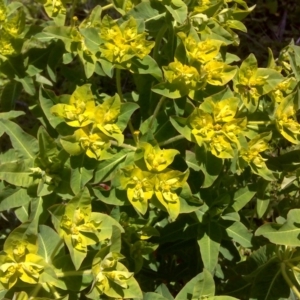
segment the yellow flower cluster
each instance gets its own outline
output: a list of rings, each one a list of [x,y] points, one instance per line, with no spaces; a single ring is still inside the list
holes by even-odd
[[[128,281],[133,277],[133,273],[128,271],[128,269],[118,261],[124,258],[121,254],[113,252],[109,252],[103,259],[100,257],[96,257],[93,263],[94,266],[92,271],[95,277],[93,286],[96,288],[100,295],[104,293],[108,295],[112,284],[117,285],[121,288],[124,289],[128,288]]]
[[[68,136],[61,139],[62,145],[66,151],[72,155],[78,155],[83,152],[90,157],[99,160],[106,154],[108,149],[110,146],[110,139],[114,139],[117,140],[118,144],[122,144],[124,137],[119,127],[115,123],[120,113],[121,102],[118,95],[105,100],[102,104],[97,105],[90,89],[90,85],[84,85],[77,88],[71,96],[66,104],[56,104],[51,109],[52,114],[64,118],[65,122],[70,126],[78,128],[72,136]]]
[[[139,33],[137,21],[133,18],[131,18],[127,21],[119,25],[112,19],[106,15],[102,21],[102,26],[100,32],[100,36],[105,42],[100,46],[101,52],[101,56],[113,63],[120,64],[125,63],[130,64],[130,58],[137,57],[142,59],[149,54],[151,50],[154,46],[154,42],[148,41],[146,39],[146,32]]]
[[[163,67],[164,74],[167,89],[171,91],[180,91],[171,98],[178,98],[188,94],[191,98],[194,98],[194,93],[205,88],[207,84],[217,86],[221,86],[226,84],[235,76],[236,68],[228,65],[221,60],[219,54],[222,43],[221,41],[210,39],[204,41],[200,41],[199,38],[192,35],[186,36],[184,32],[179,32],[178,35],[181,39],[186,52],[186,56],[188,59],[188,63],[183,63],[178,59],[166,66]],[[160,92],[155,87],[154,88],[155,92]]]
[[[17,283],[18,279],[25,283],[30,284],[35,284],[39,282],[39,278],[44,269],[46,265],[43,258],[37,255],[37,246],[23,239],[20,234],[16,233],[19,229],[17,228],[9,237],[6,241],[4,247],[4,251],[0,252],[0,284],[4,287],[0,289],[10,289]]]
[[[246,129],[247,123],[246,118],[235,118],[238,107],[239,101],[236,97],[224,99],[216,103],[210,99],[205,100],[202,106],[195,109],[188,119],[188,124],[196,141],[199,146],[205,145],[216,157],[223,158],[233,158],[235,154],[235,149],[241,149],[241,146],[238,137],[241,132]],[[211,112],[204,111],[201,107],[205,107],[206,106],[211,107]]]
[[[0,55],[7,56],[11,55],[16,53],[17,43],[17,39],[24,29],[25,23],[25,16],[22,8],[18,9],[14,14],[10,14],[6,6],[2,0],[0,0]]]
[[[188,177],[189,173],[172,170],[167,167],[173,162],[174,158],[179,152],[173,149],[162,150],[157,146],[153,146],[147,143],[143,143],[141,146],[144,152],[143,160],[144,168],[141,168],[135,165],[131,165],[124,168],[120,176],[120,187],[127,190],[127,196],[132,205],[142,214],[146,213],[148,206],[148,202],[154,195],[165,208],[173,219],[177,218],[180,211],[180,202],[177,190],[183,187]]]

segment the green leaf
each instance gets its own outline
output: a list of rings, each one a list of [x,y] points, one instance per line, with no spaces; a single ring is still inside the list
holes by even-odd
[[[4,87],[2,91],[0,100],[1,108],[2,111],[10,111],[14,109],[15,108],[15,104],[17,100],[20,95],[22,89],[22,85],[18,82],[16,81],[12,81],[7,84]]]
[[[84,154],[79,155],[81,156],[76,156],[75,158],[73,155],[70,159],[71,171],[71,179],[70,184],[71,188],[74,193],[74,194],[78,194],[84,187],[92,178],[93,177],[95,161],[91,159]]]
[[[204,174],[204,181],[202,185],[202,188],[207,188],[213,185],[213,184],[218,177],[223,167],[223,160],[214,156],[211,152],[206,150],[205,147],[197,147],[196,150],[196,158],[198,161],[201,170]]]
[[[293,209],[288,212],[286,222],[282,225],[274,223],[265,224],[258,228],[254,235],[258,236],[261,235],[267,238],[271,242],[275,244],[282,245],[297,247],[300,246],[300,238],[299,240],[300,229],[298,224],[300,219],[300,209]]]
[[[98,183],[105,182],[111,179],[114,173],[121,168],[128,155],[131,151],[127,149],[123,149],[120,151],[115,155],[111,158],[104,161],[102,161],[96,166],[95,171],[93,182],[94,183]]]
[[[62,26],[47,26],[43,31],[35,36],[38,39],[45,42],[46,41],[50,41],[54,39],[60,39],[64,42],[67,47],[71,47],[70,46],[72,42],[70,27]]]
[[[270,199],[257,199],[256,202],[256,210],[257,216],[258,218],[262,218],[263,216],[266,212],[268,208],[270,203]]]
[[[222,234],[220,229],[218,225],[214,222],[208,222],[205,227],[204,235],[199,238],[198,239],[198,243],[200,250],[201,256],[204,266],[212,275],[218,262],[219,253],[221,238],[222,240]]]
[[[88,287],[91,283],[93,279],[93,275],[89,272],[84,273],[79,270],[78,272],[75,270],[70,255],[64,255],[60,256],[53,261],[53,263],[56,269],[60,279],[60,284],[63,284],[63,289],[68,291],[68,295],[72,291],[78,292]],[[92,265],[88,256],[88,262]],[[95,250],[90,252],[94,254]],[[78,299],[77,297],[74,299]]]
[[[240,299],[236,298],[230,296],[213,296],[215,297],[210,297],[206,299],[208,300],[238,300]]]
[[[138,109],[140,107],[135,103],[129,102],[121,105],[120,113],[117,120],[116,125],[121,129],[119,130],[124,131],[127,126],[129,120],[134,111]]]
[[[31,204],[30,207],[29,224],[27,230],[30,233],[34,235],[37,235],[38,231],[38,227],[40,222],[41,222],[41,218],[42,214],[47,214],[49,217],[49,215],[46,209],[48,208],[46,207],[44,207],[44,199],[41,197],[37,197],[39,198],[33,198],[30,204]]]
[[[44,225],[39,225],[38,242],[38,250],[37,254],[44,258],[47,263],[51,263],[54,257],[58,254],[62,255],[63,251],[62,250],[64,245],[63,241],[58,235],[55,231],[48,226]]]
[[[166,285],[162,283],[163,284],[159,285],[155,291],[157,293],[161,295],[167,299],[168,300],[174,300],[174,298],[171,294],[169,290]]]
[[[192,132],[191,130],[186,124],[187,119],[175,116],[171,116],[170,119],[170,121],[176,130],[188,140],[190,141],[194,140],[192,138]]]
[[[151,31],[158,31],[165,22],[164,18],[166,14],[166,13],[162,4],[160,3],[148,2],[144,1],[146,2],[141,2],[128,12],[127,13],[128,16],[132,16],[136,19],[143,19],[145,22],[146,28]]]
[[[218,223],[220,227],[221,227],[226,230],[227,235],[242,246],[245,247],[252,247],[251,238],[252,240],[252,234],[248,231],[247,227],[240,222],[236,222],[226,221],[222,221]]]
[[[16,75],[14,79],[18,82],[20,82],[22,85],[26,93],[28,93],[30,95],[35,95],[36,91],[33,80],[30,76],[25,76],[27,77],[20,78]]]
[[[107,204],[114,205],[120,205],[120,206],[124,205],[128,205],[129,203],[128,198],[127,200],[127,195],[126,191],[115,189],[117,188],[112,188],[108,191],[100,189],[93,188],[93,192],[96,197],[101,201]]]
[[[29,218],[29,209],[30,203],[26,203],[28,204],[21,206],[21,207],[16,209],[14,212],[19,221],[23,223],[27,222]]]
[[[190,151],[187,150],[186,153],[186,162],[189,167],[190,168],[196,171],[200,171],[201,169],[199,162],[197,160],[194,152]]]
[[[38,150],[38,143],[36,139],[32,136],[23,131],[21,127],[20,127],[16,124],[15,123],[5,119],[0,119],[0,125],[5,132],[9,135],[11,141],[14,148],[20,152],[23,156],[23,158],[29,158],[33,159],[36,154],[37,154]]]
[[[27,189],[18,188],[14,188],[9,186],[4,189],[0,191],[0,211],[3,211],[18,207],[25,205],[30,202],[31,198],[27,193]]]
[[[160,95],[167,97],[165,98],[176,99],[186,96],[189,92],[188,87],[187,89],[184,85],[180,86],[173,85],[168,82],[163,82],[165,83],[160,83],[155,85],[151,90],[156,93]]]
[[[14,119],[25,114],[23,111],[14,111],[12,110],[8,112],[4,112],[0,113],[0,119],[11,120],[9,119]]]
[[[203,205],[203,202],[196,197],[193,196],[190,189],[189,185],[186,183],[185,183],[178,193],[180,202],[180,213],[190,213],[199,209],[199,207]]]
[[[54,140],[54,139],[51,138],[46,130],[43,126],[41,126],[38,131],[38,135],[39,151],[39,156],[43,158],[50,158],[58,154],[57,146]]]
[[[144,300],[168,300],[168,298],[163,297],[163,296],[153,292],[147,292],[149,293],[145,293],[143,299]]]
[[[101,222],[99,237],[100,242],[101,241],[104,241],[111,238],[113,233],[114,227],[117,227],[121,233],[124,233],[124,230],[122,226],[114,219],[108,215],[100,213],[93,213],[92,211],[91,217],[96,216],[95,219],[100,222]]]
[[[240,210],[253,198],[256,193],[254,186],[246,186],[242,188],[241,188],[235,192],[233,200],[234,200],[234,202],[232,206],[236,212]]]
[[[174,19],[174,20],[180,24],[182,24],[186,21],[187,17],[187,13],[188,11],[187,6],[183,1],[179,0],[172,0],[170,4],[169,5],[165,5],[166,9],[170,12]]]
[[[87,53],[83,51],[78,51],[78,56],[80,57],[81,61],[83,64],[86,78],[90,78],[93,74],[95,71],[96,61],[96,57],[93,55],[87,55]]]
[[[50,111],[51,109],[57,101],[56,99],[56,95],[50,90],[46,90],[48,89],[41,88],[39,92],[39,98],[41,107],[46,117],[50,124],[53,128],[57,128],[59,125],[64,123],[63,119],[60,118],[53,115]]]
[[[156,62],[151,56],[147,55],[143,59],[139,59],[135,57],[131,60],[131,64],[130,69],[133,73],[142,74],[149,74],[156,78],[159,81],[163,80],[162,79],[162,72]]]
[[[100,37],[98,32],[96,28],[90,27],[88,28],[80,28],[79,30],[85,39],[84,40],[85,44],[90,51],[95,52],[99,51],[99,46],[103,41]]]
[[[29,187],[32,183],[33,182],[32,171],[29,169],[33,167],[33,160],[29,159],[25,159],[27,160],[20,160],[18,161],[1,164],[0,165],[0,179],[5,181],[13,185],[23,187]]]
[[[189,281],[184,287],[177,295],[175,299],[175,300],[188,299],[201,299],[210,297],[214,295],[215,293],[215,286],[213,278],[211,274],[208,270],[204,269],[202,273],[199,274]]]
[[[3,163],[1,164],[6,163],[19,160],[21,157],[19,155],[18,151],[16,151],[16,150],[12,148],[3,153],[0,153],[0,162]]]

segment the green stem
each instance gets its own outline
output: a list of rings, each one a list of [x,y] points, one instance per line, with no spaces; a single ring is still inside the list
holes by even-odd
[[[274,122],[268,121],[248,121],[247,124],[250,125],[263,125],[267,126],[273,123]]]
[[[113,8],[113,4],[111,4],[113,3],[109,4],[105,6],[102,7],[102,11],[109,10],[107,9]]]
[[[181,135],[180,136],[176,136],[167,140],[163,142],[159,143],[159,146],[164,146],[169,144],[180,140],[185,139],[185,137]]]
[[[285,262],[289,267],[299,273],[300,273],[300,268],[299,268],[296,266],[287,261],[288,262]]]
[[[77,0],[73,0],[72,7],[71,5],[70,18],[70,22],[72,25],[74,15],[75,13],[76,6],[77,4]]]
[[[56,275],[58,278],[69,277],[85,275],[89,275],[93,272],[90,270],[79,270],[77,271],[70,271],[60,272],[56,273]]]
[[[279,269],[273,278],[270,285],[269,286],[266,297],[263,299],[268,299],[270,293],[273,287],[273,285],[275,281],[279,275],[280,274],[280,270]]]
[[[296,257],[291,258],[287,261],[292,262],[299,262],[300,260],[300,256],[296,256]]]
[[[50,259],[51,260],[46,262],[50,263],[51,263],[51,262],[57,253],[57,252],[60,248],[61,246],[64,242],[63,238],[62,240],[61,238],[58,244],[57,244],[52,253]]]
[[[156,62],[157,61],[158,55],[160,48],[162,39],[167,29],[167,25],[165,23],[162,28],[161,28],[157,34],[156,38],[155,39],[155,45],[153,51],[153,58]]]
[[[59,299],[60,297],[60,296],[56,289],[52,284],[48,283],[47,284],[48,286],[51,291],[51,292],[53,295],[55,299]]]
[[[124,102],[123,93],[122,94],[121,79],[121,70],[117,68],[116,71],[116,81],[117,91],[121,100],[121,102]]]
[[[124,144],[124,143],[121,145],[117,145],[119,144],[115,141],[111,141],[111,144],[117,147],[128,149],[130,149],[136,151],[137,148],[133,146],[128,144]]]
[[[155,109],[150,122],[148,128],[151,129],[152,129],[152,128],[154,121],[158,114],[162,105],[165,102],[163,101],[167,98],[164,96],[162,97],[161,97]]]
[[[251,283],[247,283],[247,284],[239,288],[237,288],[237,289],[226,293],[227,295],[234,294],[240,291],[241,291],[249,286],[251,286]]]
[[[122,103],[124,103],[124,99],[122,91],[121,82],[121,70],[117,68],[116,71],[116,81],[117,91],[119,96]],[[128,122],[128,127],[130,131],[136,145],[138,145],[138,143],[134,128],[130,119]]]
[[[284,279],[289,286],[295,294],[296,295],[299,300],[300,298],[300,293],[297,288],[293,283],[289,277],[286,271],[285,266],[286,266],[284,262],[283,261],[280,265],[281,269],[281,272]]]
[[[276,254],[280,261],[284,260],[283,259],[282,255],[281,246],[277,245],[276,248]]]
[[[42,287],[42,284],[38,283],[32,291],[29,296],[29,300],[31,300],[35,298],[38,294]]]

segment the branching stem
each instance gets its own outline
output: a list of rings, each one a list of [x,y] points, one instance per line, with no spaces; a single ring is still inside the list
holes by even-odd
[[[151,129],[152,129],[152,128],[154,121],[158,114],[162,105],[163,105],[164,101],[167,98],[164,96],[162,97],[161,97],[157,105],[153,114],[150,122],[148,128]]]
[[[121,71],[120,69],[116,69],[116,81],[117,91],[119,95],[121,102],[124,103],[123,92],[122,93],[121,80]],[[136,145],[138,145],[138,142],[136,137],[134,128],[130,119],[128,122],[128,127],[130,131]]]
[[[29,296],[29,300],[31,300],[35,298],[38,294],[42,287],[42,284],[38,283],[34,288],[30,294]]]
[[[57,274],[55,275],[59,278],[67,277],[71,277],[85,275],[89,275],[93,272],[90,270],[80,270],[76,271],[69,271],[55,273]]]
[[[113,3],[109,4],[105,6],[102,7],[102,11],[109,10],[107,9],[113,8],[113,4],[111,4]]]
[[[121,84],[121,71],[120,69],[116,69],[116,81],[117,91],[119,95],[121,102],[124,102],[123,94]]]
[[[60,297],[60,296],[56,289],[52,284],[48,283],[47,284],[48,286],[51,291],[51,292],[53,295],[55,299],[59,299]]]
[[[185,137],[181,135],[180,136],[176,136],[169,139],[163,142],[159,143],[159,146],[164,146],[180,140],[184,139]]]
[[[286,271],[286,264],[283,262],[282,261],[280,265],[281,269],[281,272],[284,279],[289,286],[295,294],[296,295],[299,300],[300,298],[300,293],[297,288],[293,283],[289,277]]]
[[[77,5],[77,0],[73,0],[72,7],[71,5],[70,18],[70,22],[72,25],[74,14],[75,14],[75,10]]]
[[[128,149],[134,150],[134,152],[137,148],[133,146],[128,144],[124,144],[124,143],[121,145],[117,145],[119,144],[115,141],[111,141],[111,144],[117,147]]]
[[[163,26],[158,32],[155,39],[155,46],[153,50],[153,58],[156,62],[158,57],[158,56],[161,45],[161,42],[165,33],[167,29],[167,27],[165,23]]]
[[[300,268],[299,268],[296,266],[287,261],[288,262],[285,262],[288,266],[297,272],[300,273]]]
[[[248,121],[247,124],[250,125],[263,125],[267,126],[273,123],[274,122],[268,121]]]

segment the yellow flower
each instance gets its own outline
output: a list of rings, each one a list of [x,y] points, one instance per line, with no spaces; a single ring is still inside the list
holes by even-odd
[[[128,288],[128,281],[133,275],[133,273],[128,271],[126,267],[118,261],[124,257],[120,254],[113,252],[109,252],[103,259],[96,256],[93,263],[93,273],[95,277],[93,285],[97,289],[100,294],[107,294],[110,289],[112,284],[117,285],[121,288],[125,289]]]
[[[206,82],[212,85],[218,86],[222,86],[226,84],[231,80],[232,80],[236,73],[236,67],[230,66],[222,62],[216,61],[210,61],[203,67],[202,71],[205,76]]]
[[[211,153],[217,157],[222,158],[233,158],[234,156],[234,152],[231,141],[225,134],[217,134],[213,136],[210,142],[211,143],[208,143]]]
[[[138,26],[136,20],[133,18],[131,18],[120,25],[117,24],[114,20],[107,16],[105,16],[102,21],[102,25],[100,33],[100,37],[105,41],[104,44],[100,46],[101,51],[101,55],[109,61],[113,63],[117,63],[121,64],[127,62],[135,56],[142,59],[149,54],[151,50],[154,46],[154,42],[146,41],[146,32],[138,33]]]
[[[264,134],[260,134],[254,138],[248,143],[248,147],[245,149],[241,149],[240,156],[249,164],[253,164],[257,167],[260,168],[265,167],[265,165],[264,161],[267,159],[263,159],[259,153],[265,151],[269,148],[268,143],[268,142],[271,138],[272,133],[262,133]]]
[[[166,172],[160,173],[156,175],[155,192],[156,197],[160,202],[166,209],[173,220],[175,220],[179,214],[180,210],[180,202],[178,194],[178,189],[182,188],[185,183],[189,175],[189,170],[183,173],[179,171],[171,170],[167,170]]]
[[[207,113],[200,109],[196,108],[193,112],[188,119],[188,123],[192,129],[192,133],[194,136],[196,140],[198,145],[201,146],[204,142],[212,140],[210,139],[215,135],[215,130],[214,125],[215,127],[214,121],[211,115]]]
[[[98,130],[94,130],[93,134],[89,132],[88,129],[79,129],[75,131],[75,136],[82,150],[85,151],[86,155],[92,158],[94,158],[98,160],[101,158],[102,152],[110,147],[110,142],[109,137],[102,133]]]
[[[4,56],[8,56],[14,54],[16,51],[13,45],[13,40],[12,36],[8,34],[5,30],[1,29],[0,30],[0,54]]]
[[[19,244],[20,247],[15,249],[16,259],[7,253],[3,251],[0,254],[0,281],[7,289],[11,289],[16,283],[18,279],[26,283],[33,284],[38,283],[40,274],[44,271],[44,264],[43,259],[35,254],[31,253],[26,253],[26,247],[24,248]]]
[[[179,154],[179,151],[178,151],[174,149],[165,149],[161,150],[158,146],[153,146],[147,143],[144,143],[141,147],[145,149],[144,155],[144,159],[147,167],[149,171],[160,172],[164,170],[166,168],[173,162],[175,155]]]
[[[0,0],[0,23],[6,20],[7,16],[7,9],[5,4],[4,4],[3,0]]]
[[[117,93],[116,95],[107,99],[101,104],[96,107],[94,114],[94,126],[98,128],[102,132],[106,135],[117,140],[119,145],[123,144],[124,137],[120,129],[116,124],[119,114],[120,116],[121,102],[119,97]]]
[[[198,72],[194,67],[186,65],[183,64],[178,61],[177,61],[170,63],[167,67],[163,67],[165,78],[169,83],[176,85],[183,85],[185,88],[190,89],[195,89],[197,85],[197,84],[200,80],[200,76]]]
[[[148,201],[152,198],[154,191],[154,175],[148,172],[143,171],[133,166],[129,166],[121,170],[123,171],[120,177],[121,188],[126,189],[127,191],[127,197],[130,202],[140,213],[145,214],[147,210],[148,206]]]
[[[73,127],[84,127],[93,122],[95,107],[95,101],[90,89],[90,85],[82,85],[84,86],[77,87],[69,99],[69,104],[58,104],[54,105],[51,109],[51,113],[56,116],[64,118],[67,124]]]
[[[97,243],[98,239],[97,236],[100,224],[92,221],[91,218],[91,212],[90,207],[82,207],[76,208],[73,212],[73,210],[66,207],[66,211],[61,220],[60,226],[63,231],[59,232],[62,237],[69,236],[71,239],[73,247],[79,251],[86,252],[88,245]]]
[[[221,41],[217,40],[208,39],[204,41],[197,42],[191,37],[186,37],[188,38],[184,39],[184,44],[187,51],[187,55],[190,59],[192,61],[197,61],[201,63],[205,63],[210,61],[215,58],[218,54],[220,50],[222,43]]]

